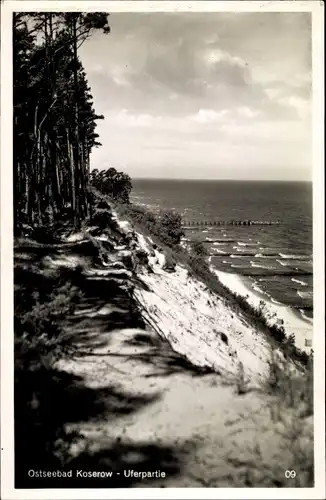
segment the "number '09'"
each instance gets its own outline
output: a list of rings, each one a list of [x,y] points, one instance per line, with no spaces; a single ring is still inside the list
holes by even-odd
[[[296,471],[294,470],[286,470],[285,472],[285,476],[287,479],[291,478],[295,478],[296,476]]]

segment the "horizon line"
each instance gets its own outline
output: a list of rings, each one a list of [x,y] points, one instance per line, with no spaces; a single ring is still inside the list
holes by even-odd
[[[300,179],[302,180],[294,179],[238,179],[204,178],[184,178],[162,177],[136,177],[130,175],[131,180],[156,180],[187,181],[209,181],[232,182],[296,182],[313,183],[313,179]]]

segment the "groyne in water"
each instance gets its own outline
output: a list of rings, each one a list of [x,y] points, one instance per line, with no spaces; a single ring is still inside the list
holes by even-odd
[[[213,221],[201,220],[183,220],[182,224],[184,229],[192,229],[193,227],[212,226],[240,226],[263,225],[279,225],[281,221],[265,221],[253,220],[247,219],[249,220],[217,220]]]

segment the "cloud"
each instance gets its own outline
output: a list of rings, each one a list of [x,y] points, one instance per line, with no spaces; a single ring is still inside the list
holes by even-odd
[[[115,117],[116,124],[128,127],[148,127],[152,126],[156,118],[148,114],[139,114],[141,115],[130,114],[127,109],[122,109]]]
[[[279,101],[280,102],[295,109],[297,112],[299,117],[304,120],[309,118],[311,114],[311,106],[310,102],[305,99],[304,99],[299,96],[295,96],[293,95],[288,97],[280,98]]]
[[[260,113],[260,111],[254,110],[246,106],[245,106],[238,108],[238,112],[240,116],[243,116],[247,118],[252,118],[257,117]]]
[[[203,124],[215,122],[219,122],[227,115],[228,111],[226,110],[222,110],[219,112],[217,112],[211,109],[200,109],[197,114],[191,115],[190,114],[189,119],[198,123],[203,123]]]
[[[103,113],[106,119],[98,128],[103,146],[93,154],[94,161],[109,157],[126,165],[137,163],[150,170],[151,165],[170,162],[181,164],[199,162],[211,166],[222,160],[227,165],[252,162],[260,169],[267,163],[277,162],[302,164],[310,159],[311,95],[311,22],[308,14],[275,13],[155,14],[126,14],[111,14],[111,33],[108,37],[97,33],[81,47],[81,57],[87,71],[97,111]]]

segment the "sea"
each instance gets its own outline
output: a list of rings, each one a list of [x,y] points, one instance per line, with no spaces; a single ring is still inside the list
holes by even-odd
[[[132,202],[155,211],[162,209],[172,209],[180,213],[185,222],[203,221],[206,225],[192,226],[188,225],[185,229],[185,241],[198,240],[204,244],[210,256],[211,265],[218,270],[240,276],[248,288],[264,300],[287,306],[303,321],[311,324],[313,316],[313,260],[312,237],[312,184],[308,182],[284,182],[192,180],[133,179]],[[269,225],[213,225],[213,222],[244,221],[273,222]]]

